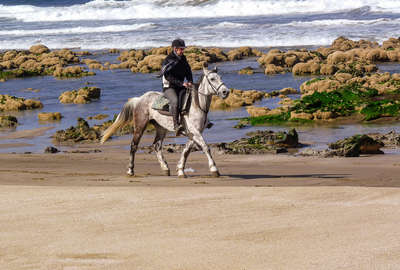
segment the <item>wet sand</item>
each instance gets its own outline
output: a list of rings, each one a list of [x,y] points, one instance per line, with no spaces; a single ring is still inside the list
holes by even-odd
[[[25,154],[0,154],[0,269],[202,269],[397,269],[400,263],[400,233],[397,228],[400,217],[400,159],[395,155],[366,156],[358,158],[336,158],[296,157],[284,155],[214,155],[222,175],[218,178],[209,178],[206,159],[199,151],[190,155],[187,167],[190,171],[187,179],[162,176],[155,156],[142,153],[136,156],[136,177],[124,176],[129,155],[127,151],[110,144],[101,148],[96,145],[78,148],[83,152],[101,149],[100,153]],[[179,155],[166,153],[171,169],[175,166]]]

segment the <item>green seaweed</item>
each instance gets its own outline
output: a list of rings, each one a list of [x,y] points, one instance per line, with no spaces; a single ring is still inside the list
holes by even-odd
[[[396,103],[395,103],[391,100],[378,100],[380,101],[375,101],[370,103],[361,110],[360,113],[364,115],[364,120],[367,121],[373,120],[379,118],[383,116],[395,116],[399,115],[400,108],[400,104]]]

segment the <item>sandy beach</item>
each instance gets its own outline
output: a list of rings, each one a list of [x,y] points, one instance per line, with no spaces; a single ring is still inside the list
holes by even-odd
[[[161,176],[159,166],[154,155],[139,153],[136,160],[136,177],[124,176],[129,152],[111,144],[103,147],[96,145],[79,147],[80,153],[42,154],[0,154],[0,225],[0,269],[260,269],[398,269],[400,249],[399,244],[400,236],[397,227],[400,216],[400,177],[400,161],[397,155],[364,156],[357,158],[333,158],[297,157],[286,155],[228,155],[214,154],[222,176],[219,178],[209,178],[206,159],[201,152],[192,153],[187,164],[189,178],[185,179]],[[179,155],[166,153],[171,169],[175,166]],[[92,153],[93,149],[101,149],[100,153]]]

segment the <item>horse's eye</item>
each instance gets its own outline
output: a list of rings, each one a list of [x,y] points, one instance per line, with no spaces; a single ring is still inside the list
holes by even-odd
[[[211,78],[211,81],[215,81],[216,80],[213,76],[213,78]]]

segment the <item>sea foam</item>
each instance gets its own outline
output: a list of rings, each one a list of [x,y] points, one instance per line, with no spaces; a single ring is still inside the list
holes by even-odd
[[[346,1],[339,4],[335,1],[329,0],[306,0],[302,1],[296,0],[227,0],[205,1],[199,0],[195,1],[191,0],[159,1],[147,0],[115,1],[95,0],[85,4],[75,5],[64,7],[38,7],[30,5],[22,5],[10,6],[0,5],[0,18],[5,18],[14,19],[27,22],[46,21],[66,21],[89,20],[121,20],[151,18],[183,18],[206,17],[246,16],[288,14],[295,13],[323,13],[339,11],[348,11],[368,6],[373,11],[396,12],[400,12],[400,1],[390,0],[362,0]]]

